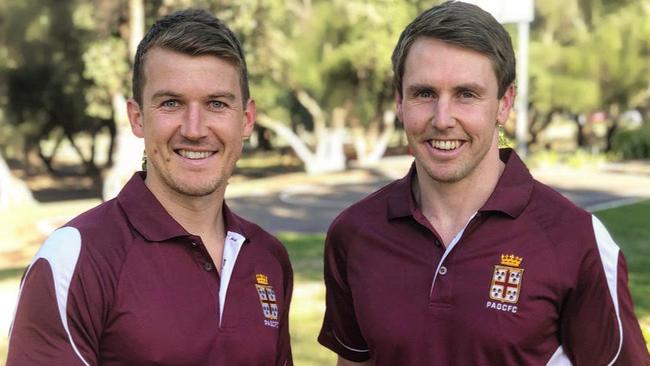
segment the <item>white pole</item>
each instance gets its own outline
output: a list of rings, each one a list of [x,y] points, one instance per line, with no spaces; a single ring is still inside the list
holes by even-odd
[[[528,64],[529,26],[529,22],[522,21],[518,23],[518,44],[517,67],[517,86],[516,109],[517,116],[516,123],[516,144],[518,153],[522,158],[526,157],[528,152],[527,145],[528,123]]]

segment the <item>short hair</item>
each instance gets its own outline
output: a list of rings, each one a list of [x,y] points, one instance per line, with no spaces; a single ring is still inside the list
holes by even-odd
[[[193,9],[188,9],[172,13],[158,20],[148,31],[139,44],[135,55],[132,84],[133,97],[138,104],[142,105],[142,94],[145,82],[144,67],[147,52],[155,46],[193,56],[212,55],[221,58],[233,65],[239,72],[243,103],[245,104],[250,96],[247,67],[241,45],[235,34],[220,20],[205,10]]]
[[[478,52],[490,58],[498,82],[498,99],[502,97],[510,85],[514,82],[516,75],[516,62],[510,36],[504,28],[492,15],[475,5],[462,2],[449,1],[424,11],[418,16],[404,29],[392,54],[392,60],[394,76],[393,83],[397,92],[402,96],[402,85],[406,59],[411,46],[419,37],[426,37],[436,39],[452,45]]]

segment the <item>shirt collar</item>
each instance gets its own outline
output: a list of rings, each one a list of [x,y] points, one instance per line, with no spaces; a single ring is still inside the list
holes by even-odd
[[[495,211],[502,212],[513,218],[519,216],[526,206],[532,193],[534,181],[529,171],[515,152],[509,148],[499,149],[500,158],[505,164],[505,168],[498,181],[494,190],[484,205],[479,211]],[[412,193],[412,182],[417,175],[414,162],[406,176],[396,181],[392,194],[388,197],[387,218],[391,219],[409,216],[413,216],[417,209],[417,205]]]
[[[505,163],[505,168],[498,181],[495,189],[481,209],[478,211],[498,211],[506,214],[513,218],[518,217],[524,210],[531,197],[534,185],[534,179],[525,165],[515,152],[510,148],[504,148],[499,151],[501,160]]]
[[[410,216],[414,213],[417,208],[417,205],[412,193],[412,182],[416,175],[415,163],[413,162],[406,176],[394,182],[394,188],[388,198],[388,209],[387,213],[389,221],[391,219]]]
[[[146,176],[146,172],[137,172],[133,176],[127,183],[120,192],[117,197],[118,204],[123,210],[132,226],[146,239],[155,242],[168,240],[176,237],[191,236],[177,221],[172,218],[144,183],[144,180]],[[245,232],[240,218],[229,209],[224,201],[222,210],[226,232],[233,232],[245,237]]]

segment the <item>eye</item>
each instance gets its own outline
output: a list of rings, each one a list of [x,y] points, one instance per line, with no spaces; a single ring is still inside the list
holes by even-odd
[[[467,90],[461,90],[459,93],[459,97],[463,99],[473,99],[477,97],[477,96],[474,92]]]
[[[216,100],[212,100],[211,102],[210,100],[210,107],[214,109],[222,109],[226,107],[227,105],[224,103],[220,101]]]
[[[170,100],[166,100],[161,103],[161,107],[171,109],[176,108],[179,106],[179,102],[177,100],[171,99]]]
[[[418,98],[424,98],[426,99],[435,97],[434,96],[434,94],[431,90],[425,89],[421,90],[416,91],[415,96]]]

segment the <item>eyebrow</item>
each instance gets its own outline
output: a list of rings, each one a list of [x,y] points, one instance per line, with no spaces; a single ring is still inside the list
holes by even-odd
[[[214,93],[207,96],[208,99],[216,99],[223,98],[233,101],[237,99],[235,95],[233,93],[227,92],[220,92],[218,93]]]
[[[472,83],[468,83],[457,85],[459,86],[454,87],[455,90],[468,90],[475,91],[482,94],[486,92],[487,89],[482,85],[481,84],[470,82]]]
[[[409,85],[406,89],[408,91],[430,90],[435,90],[435,88],[427,84],[411,84],[413,85]]]
[[[169,97],[174,98],[180,98],[181,96],[180,94],[167,90],[162,90],[155,92],[152,97],[152,101],[160,98],[165,98]]]
[[[153,100],[164,98],[181,98],[183,95],[169,90],[161,90],[154,93],[152,97]],[[207,99],[215,99],[224,98],[232,101],[236,100],[236,96],[232,93],[228,92],[218,92],[216,93],[212,93],[207,96]]]
[[[470,83],[465,83],[454,86],[454,90],[458,91],[463,90],[468,90],[475,91],[481,93],[485,93],[486,89],[483,85],[472,82],[468,82]],[[406,91],[411,92],[415,91],[428,90],[436,91],[436,88],[428,84],[415,84],[409,85],[406,89]]]

